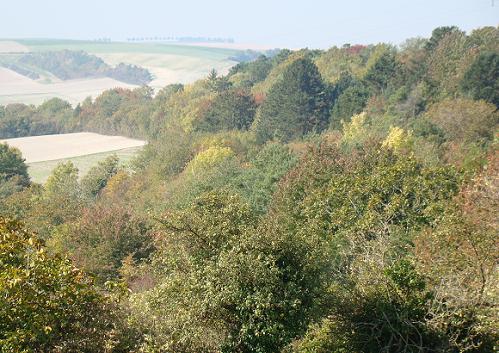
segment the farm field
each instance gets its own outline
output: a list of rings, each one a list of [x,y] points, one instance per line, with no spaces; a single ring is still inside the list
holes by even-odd
[[[0,142],[5,142],[21,151],[28,165],[30,175],[33,181],[38,182],[44,182],[48,177],[56,166],[61,162],[72,161],[78,168],[80,172],[80,177],[86,174],[89,169],[100,161],[113,154],[117,155],[123,164],[127,164],[146,142],[119,136],[109,136],[92,133],[77,133],[26,137],[1,140]]]
[[[149,85],[157,90],[171,83],[190,83],[206,76],[213,67],[221,74],[226,73],[230,67],[236,63],[228,58],[238,53],[237,49],[206,47],[175,44],[155,43],[98,42],[88,41],[63,40],[0,40],[0,104],[18,103],[39,104],[51,98],[56,97],[66,100],[74,105],[89,96],[95,97],[105,90],[117,87],[133,88],[138,86],[128,84],[108,78],[97,78],[62,81],[47,72],[36,72],[41,76],[36,81],[1,66],[2,63],[10,64],[24,52],[39,52],[63,50],[81,50],[100,57],[108,64],[114,66],[120,63],[137,65],[149,70],[153,76],[153,80]]]
[[[74,105],[82,101],[89,96],[95,97],[105,90],[117,87],[132,88],[136,86],[128,84],[109,78],[84,79],[63,81],[59,80],[48,83],[44,83],[37,80],[33,80],[8,69],[0,67],[0,105],[12,103],[40,104],[49,99],[56,97],[65,100]]]
[[[192,82],[206,76],[209,71],[214,68],[221,74],[226,74],[235,63],[227,60],[222,60],[206,57],[186,56],[173,54],[151,53],[132,53],[123,52],[119,53],[94,53],[110,65],[115,66],[122,62],[147,68],[153,76],[153,81],[148,85],[157,90],[171,83],[180,83],[184,84]]]
[[[120,165],[126,167],[141,149],[141,147],[132,147],[119,150],[99,153],[69,158],[31,163],[27,163],[28,167],[28,171],[32,181],[38,183],[44,183],[58,164],[70,161],[78,168],[80,178],[86,174],[94,166],[99,162],[112,155],[116,155],[120,161]]]

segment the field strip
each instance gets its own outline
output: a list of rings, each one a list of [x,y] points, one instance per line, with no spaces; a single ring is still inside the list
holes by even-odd
[[[114,136],[102,135],[94,133],[83,132],[77,133],[36,136],[16,138],[0,140],[0,142],[5,142],[21,151],[27,163],[31,163],[56,160],[88,155],[106,152],[122,150],[127,148],[144,146],[147,142],[120,136]]]
[[[39,183],[44,183],[52,173],[55,167],[61,163],[72,162],[79,171],[79,178],[85,176],[92,167],[96,166],[99,162],[112,155],[116,155],[119,159],[120,166],[127,168],[132,160],[143,147],[132,147],[125,149],[81,156],[70,158],[47,161],[30,163],[28,165],[28,172],[32,181]]]

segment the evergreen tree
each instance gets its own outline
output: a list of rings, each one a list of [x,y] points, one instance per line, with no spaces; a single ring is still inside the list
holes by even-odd
[[[269,91],[268,95],[260,110],[260,118],[256,126],[257,141],[264,142],[273,138],[286,141],[299,137],[309,132],[317,132],[322,130],[328,125],[328,102],[325,87],[317,68],[310,59],[301,58],[289,65],[282,75],[281,80],[274,84]]]
[[[462,89],[470,94],[475,99],[483,99],[492,103],[499,107],[499,54],[492,52],[483,53],[474,61],[465,74],[461,83]]]

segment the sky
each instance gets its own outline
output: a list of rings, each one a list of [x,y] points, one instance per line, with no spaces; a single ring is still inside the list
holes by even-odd
[[[279,0],[155,0],[0,0],[0,38],[48,38],[93,39],[106,37],[115,40],[123,40],[130,37],[177,36],[232,37],[239,43],[247,43],[284,48],[325,48],[346,43],[361,44],[384,42],[399,44],[405,39],[418,36],[429,37],[433,28],[445,25],[456,25],[467,31],[478,27],[499,25],[499,0]]]

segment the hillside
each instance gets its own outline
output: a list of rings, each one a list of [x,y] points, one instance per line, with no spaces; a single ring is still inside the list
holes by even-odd
[[[149,142],[124,169],[115,155],[105,158],[79,178],[78,170],[70,160],[57,165],[43,185],[32,182],[20,150],[0,144],[0,335],[0,344],[18,350],[112,352],[182,352],[337,353],[460,352],[486,353],[497,351],[499,254],[498,234],[499,27],[485,27],[466,32],[456,27],[438,27],[429,38],[408,39],[404,44],[349,44],[324,50],[286,50],[233,65],[225,60],[230,51],[147,44],[147,48],[121,43],[19,42],[31,50],[81,49],[113,61],[137,49],[135,60],[145,62],[150,54],[204,57],[227,68],[205,72],[196,82],[169,84],[156,91],[150,87],[110,89],[73,107],[62,99],[51,99],[40,105],[12,104],[0,106],[0,138],[6,138],[85,131],[143,139]]]
[[[213,68],[220,72],[225,72],[236,63],[229,59],[241,50],[156,43],[134,43],[52,40],[43,40],[0,40],[0,67],[3,73],[0,83],[0,99],[0,103],[43,103],[47,98],[58,97],[76,104],[88,96],[95,96],[105,90],[117,87],[130,88],[129,84],[138,85],[147,84],[156,89],[172,83],[190,83],[205,76]],[[66,66],[80,61],[84,58],[90,66],[86,69],[80,64],[76,67]],[[80,52],[88,53],[89,57],[70,58]],[[30,82],[18,77],[14,73],[28,77]],[[103,75],[115,80],[102,80]],[[16,89],[8,92],[12,86]],[[63,53],[68,53],[65,59]]]

